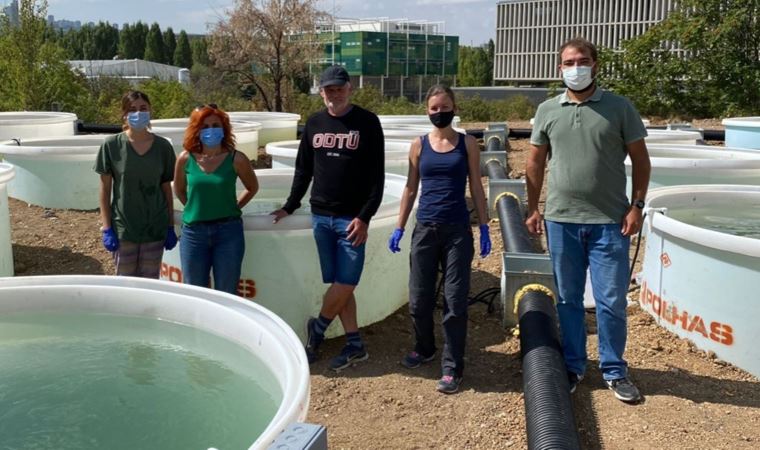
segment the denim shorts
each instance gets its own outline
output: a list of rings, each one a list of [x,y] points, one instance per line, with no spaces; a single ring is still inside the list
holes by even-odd
[[[348,233],[346,229],[354,218],[345,216],[335,217],[312,214],[312,228],[318,251],[323,282],[329,284],[336,283],[354,286],[358,285],[362,273],[365,256],[365,243],[355,247],[347,239]]]

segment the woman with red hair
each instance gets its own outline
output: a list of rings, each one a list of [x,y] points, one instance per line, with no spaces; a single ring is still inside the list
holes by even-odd
[[[180,255],[184,283],[209,288],[210,272],[213,268],[215,289],[237,295],[237,289],[245,247],[241,214],[241,209],[251,200],[258,190],[258,182],[249,160],[244,154],[235,150],[235,140],[228,115],[214,104],[209,104],[197,108],[192,112],[184,140],[184,150],[177,159],[174,176],[174,192],[184,206],[182,231],[180,239]],[[238,194],[236,188],[238,178],[245,188]]]

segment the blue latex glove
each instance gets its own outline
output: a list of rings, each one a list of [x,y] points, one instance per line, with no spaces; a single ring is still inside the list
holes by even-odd
[[[396,228],[393,232],[389,239],[388,243],[388,247],[391,252],[394,253],[400,252],[399,244],[403,236],[404,232],[403,228]]]
[[[108,251],[113,252],[117,251],[119,247],[119,241],[117,236],[113,228],[108,228],[106,229],[102,229],[102,241],[103,245]]]
[[[167,250],[172,250],[176,246],[178,239],[175,230],[174,226],[169,226],[168,228],[167,235],[165,240],[164,247]]]
[[[480,232],[480,257],[484,258],[490,254],[491,250],[491,243],[488,224],[482,224],[479,226]]]

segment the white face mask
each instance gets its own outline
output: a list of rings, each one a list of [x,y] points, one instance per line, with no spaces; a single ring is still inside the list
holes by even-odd
[[[566,86],[573,91],[581,91],[585,89],[593,82],[592,71],[592,66],[573,66],[573,67],[562,70],[563,80]]]

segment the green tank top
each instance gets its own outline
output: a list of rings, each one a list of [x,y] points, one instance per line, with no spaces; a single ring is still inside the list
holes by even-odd
[[[235,152],[231,152],[213,173],[205,173],[197,163],[193,155],[189,156],[185,169],[187,186],[187,200],[183,214],[183,223],[189,224],[241,216],[241,211],[237,204],[237,195],[236,188],[237,176],[233,163]]]

